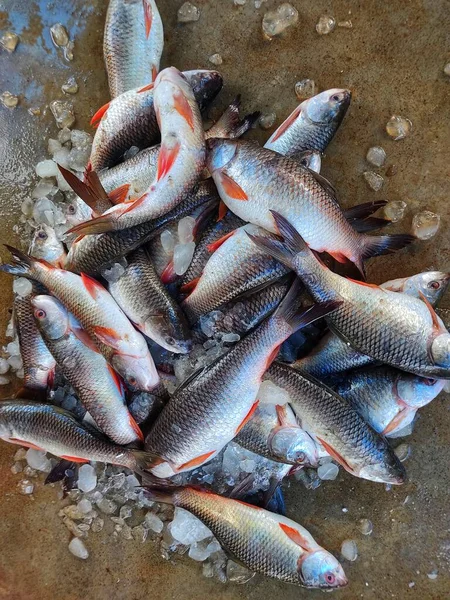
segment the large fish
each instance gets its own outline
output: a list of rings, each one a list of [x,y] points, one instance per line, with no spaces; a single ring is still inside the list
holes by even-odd
[[[412,242],[415,238],[410,235],[369,236],[358,232],[349,224],[336,200],[334,190],[320,175],[304,167],[295,160],[260,147],[252,142],[214,139],[206,142],[209,150],[208,166],[223,202],[236,214],[243,219],[274,233],[279,233],[270,210],[275,209],[296,227],[309,246],[319,252],[326,252],[339,262],[352,261],[364,274],[364,260],[373,256],[394,251]]]
[[[389,437],[412,422],[418,409],[432,401],[444,387],[444,381],[420,377],[384,366],[378,368],[360,369],[347,375],[345,380],[336,387],[336,391],[352,405],[364,419],[368,423],[378,432]]]
[[[109,0],[104,32],[103,50],[110,92],[112,99],[131,89],[142,87],[155,80],[157,74],[164,43],[163,25],[158,9],[154,0]]]
[[[348,583],[343,570],[337,559],[319,545],[304,527],[285,517],[237,500],[227,498],[205,491],[187,487],[164,491],[148,490],[147,494],[153,500],[172,504],[188,511],[201,520],[211,531],[228,554],[251,570],[272,578],[310,588],[330,589],[344,586]]]
[[[25,276],[42,284],[63,303],[66,308],[77,318],[111,366],[121,375],[131,388],[150,391],[160,381],[143,335],[137,332],[112,297],[99,282],[85,275],[79,276],[33,258],[12,247],[7,247],[13,255],[13,265],[1,265],[0,269],[8,273]]]
[[[97,426],[112,440],[117,444],[126,445],[143,439],[140,429],[126,408],[123,387],[120,379],[78,323],[69,317],[68,312],[59,301],[50,296],[39,295],[31,300],[34,310],[34,318],[48,348],[66,378],[74,389],[80,401],[93,418]]]
[[[154,91],[156,83],[125,92],[102,107],[97,111],[92,119],[92,123],[99,121],[98,127],[94,137],[89,164],[89,169],[96,171],[115,165],[129,148],[136,145],[139,149],[150,147],[159,141],[160,135],[154,103]],[[222,86],[222,78],[218,72],[205,70],[186,71],[184,75],[196,100],[196,106],[202,110],[215,98]]]
[[[96,429],[87,424],[78,422],[72,413],[52,405],[29,401],[19,400],[1,400],[0,405],[0,438],[11,443],[46,451],[58,457],[74,462],[82,462],[99,461],[123,466],[141,474],[151,459],[150,455],[143,451],[131,449],[112,443]]]
[[[372,481],[399,484],[403,483],[405,476],[404,468],[385,439],[373,430],[350,404],[331,389],[312,377],[276,361],[268,370],[264,377],[288,392],[291,404],[297,416],[300,426],[314,437],[332,457],[350,473],[358,477]]]
[[[313,150],[324,152],[340,125],[350,104],[351,91],[343,89],[329,89],[303,101],[278,128],[267,141],[264,147],[270,149],[286,156],[295,156],[304,151]]]
[[[191,333],[185,317],[177,304],[170,295],[161,281],[144,249],[139,249],[128,256],[128,264],[122,276],[116,281],[109,284],[108,289],[114,299],[128,317],[141,332],[167,350],[177,353],[188,353],[192,347]]]
[[[152,473],[159,477],[168,477],[180,472],[191,470],[213,458],[239,432],[252,415],[258,404],[257,395],[262,376],[284,340],[297,329],[317,319],[335,308],[335,304],[317,305],[301,315],[296,314],[294,307],[299,285],[294,284],[278,310],[254,331],[211,364],[199,372],[195,373],[177,389],[146,438],[146,449],[161,457],[152,464]]]
[[[277,226],[285,242],[274,241],[267,238],[252,238],[260,248],[265,248],[270,254],[291,267],[300,275],[308,290],[316,301],[342,300],[343,304],[327,319],[329,326],[342,338],[360,352],[369,356],[373,359],[424,377],[450,379],[450,334],[425,297],[423,301],[408,295],[389,291],[378,286],[347,279],[330,271],[312,252],[298,232],[282,215],[273,211]]]

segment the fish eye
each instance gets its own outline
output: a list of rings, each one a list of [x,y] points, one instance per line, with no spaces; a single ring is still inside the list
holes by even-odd
[[[72,215],[76,213],[76,208],[73,204],[69,204],[67,209],[68,213]]]
[[[135,386],[137,383],[137,379],[133,376],[129,376],[127,380],[128,382],[131,386]]]
[[[325,574],[325,579],[327,583],[331,585],[335,583],[336,578],[334,574],[330,572],[329,572]]]
[[[36,309],[34,312],[35,317],[39,319],[45,318],[46,314],[46,312],[42,309]]]
[[[428,283],[428,288],[430,288],[436,290],[440,288],[440,283],[437,281],[430,281],[432,282]]]
[[[428,378],[424,378],[423,380],[424,384],[431,387],[431,386],[435,385],[437,381],[436,379]]]
[[[37,235],[38,235],[39,238],[43,240],[47,239],[48,236],[47,235],[44,230],[40,230]]]
[[[175,343],[175,339],[173,337],[169,336],[167,337],[166,338],[166,343],[172,345],[176,344]]]
[[[335,95],[331,96],[331,100],[336,101],[334,102],[339,102],[340,100],[340,96],[337,94],[333,94]]]
[[[296,457],[296,462],[299,463],[304,463],[306,459],[306,454],[303,452],[299,452]]]

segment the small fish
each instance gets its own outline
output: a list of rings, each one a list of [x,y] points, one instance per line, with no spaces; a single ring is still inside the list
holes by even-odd
[[[260,248],[265,248],[272,256],[290,266],[301,276],[306,287],[316,301],[342,300],[343,304],[327,319],[328,324],[342,338],[360,352],[369,356],[373,359],[421,376],[442,379],[450,379],[450,334],[425,297],[421,300],[408,295],[389,291],[378,286],[348,279],[330,271],[311,251],[295,228],[279,213],[273,211],[277,226],[285,242],[275,242],[267,238],[252,238]]]
[[[105,462],[126,467],[141,474],[148,464],[152,457],[143,451],[131,449],[112,443],[95,428],[87,424],[78,422],[72,413],[53,405],[30,401],[16,400],[1,400],[0,405],[0,438],[7,442],[48,452],[58,457],[74,462],[83,463],[93,461]]]
[[[66,258],[66,252],[63,244],[57,237],[54,229],[45,224],[40,224],[35,231],[31,243],[29,250],[29,254],[36,258],[45,260],[55,266],[61,267],[64,265]]]
[[[301,315],[296,314],[294,307],[299,285],[293,284],[290,291],[275,313],[265,321],[254,331],[211,364],[193,375],[177,389],[157,420],[146,440],[146,449],[161,457],[152,464],[151,472],[158,477],[169,477],[177,473],[191,470],[213,458],[242,428],[252,416],[258,404],[257,395],[262,376],[276,354],[282,342],[297,329],[317,319],[335,308],[335,304],[316,305]]]
[[[59,301],[50,296],[38,295],[32,299],[35,320],[49,350],[66,378],[74,389],[80,401],[93,418],[97,426],[115,443],[125,445],[143,440],[142,433],[125,406],[124,389],[119,377],[108,364],[86,333],[74,319],[70,319],[68,312]]]
[[[372,429],[349,403],[330,388],[326,386],[313,377],[300,372],[279,362],[274,362],[263,377],[288,392],[291,404],[301,427],[323,446],[325,451],[354,476],[373,481],[397,484],[403,483],[405,478],[405,470],[386,440]]]
[[[138,249],[128,256],[128,264],[123,275],[115,282],[108,284],[109,292],[131,321],[141,332],[164,348],[175,353],[188,353],[192,347],[191,333],[185,317],[175,301],[169,294],[161,281],[144,249]]]
[[[348,222],[337,202],[334,189],[322,176],[304,167],[296,161],[259,146],[252,142],[214,139],[207,141],[208,155],[207,165],[216,184],[220,196],[227,207],[244,220],[260,226],[273,233],[278,233],[271,211],[275,209],[297,228],[311,249],[321,252],[326,252],[339,262],[352,261],[364,275],[364,260],[402,248],[414,240],[414,236],[403,234],[383,236],[370,236],[357,232]]]
[[[337,393],[350,403],[353,407],[375,431],[389,437],[412,422],[418,409],[431,402],[442,391],[445,381],[419,377],[393,369],[389,367],[382,366],[377,368],[361,369],[347,375],[344,381],[336,387]]]
[[[46,287],[78,320],[106,359],[123,378],[132,389],[150,390],[158,384],[159,377],[144,338],[132,325],[111,296],[99,282],[85,275],[79,276],[28,256],[20,251],[8,246],[13,256],[13,265],[0,265],[0,270],[11,274],[20,275],[37,281]]]
[[[318,447],[312,438],[297,423],[295,415],[288,404],[282,406],[264,403],[260,403],[253,416],[235,438],[234,441],[249,450],[274,461],[283,463],[308,467],[318,467]]]
[[[162,22],[158,9],[154,0],[110,0],[106,16],[103,44],[103,51],[111,97],[114,98],[131,89],[142,87],[154,81],[159,70],[160,60],[164,44],[164,35]]]
[[[329,589],[343,587],[348,583],[343,570],[336,558],[318,544],[307,530],[295,522],[287,518],[241,501],[223,497],[210,492],[187,487],[170,489],[163,491],[150,489],[146,492],[150,499],[160,502],[169,503],[186,510],[198,518],[208,527],[227,553],[250,570],[288,583],[292,583],[303,587]]]
[[[235,139],[240,137],[246,132],[253,127],[261,115],[260,110],[247,115],[241,120],[240,115],[241,98],[239,94],[232,103],[227,108],[218,120],[209,129],[205,131],[205,139],[216,138]]]
[[[286,156],[292,156],[304,151],[313,150],[324,152],[340,125],[346,113],[351,101],[351,91],[343,89],[331,89],[320,93],[302,102],[280,126],[267,141],[264,147],[270,149]]]

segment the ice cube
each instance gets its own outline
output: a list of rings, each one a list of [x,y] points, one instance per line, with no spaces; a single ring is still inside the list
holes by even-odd
[[[68,158],[68,163],[69,167],[73,170],[80,171],[84,171],[85,168],[89,160],[90,154],[90,149],[88,148],[82,149],[74,147],[70,151]]]
[[[363,175],[368,185],[371,189],[375,191],[379,191],[383,186],[384,182],[384,180],[382,176],[372,171],[364,171]]]
[[[262,382],[258,392],[258,396],[257,396],[261,403],[268,403],[278,405],[283,405],[290,401],[289,394],[283,389],[275,385],[271,381],[267,380],[267,381]]]
[[[136,476],[132,474],[126,477],[126,486],[129,488],[137,487],[140,486],[140,483]]]
[[[59,131],[57,136],[58,140],[61,144],[65,144],[71,140],[71,131],[67,127],[63,127],[61,131]]]
[[[78,480],[77,485],[78,489],[86,493],[94,490],[97,485],[97,476],[95,470],[92,466],[88,464],[84,464],[79,468],[78,473]]]
[[[223,59],[221,55],[222,54],[216,53],[209,56],[209,62],[217,66],[222,64],[223,63]]]
[[[403,443],[396,447],[394,451],[398,458],[401,462],[405,462],[409,457],[411,454],[411,448],[408,444],[404,443]]]
[[[39,199],[47,196],[53,191],[54,185],[54,179],[41,179],[32,191],[31,196],[32,198]],[[61,146],[57,140],[53,140],[61,147]]]
[[[234,0],[234,5],[239,6],[244,6],[246,4],[246,0]]]
[[[161,533],[163,529],[164,525],[163,521],[155,514],[152,512],[147,512],[144,523],[151,530],[156,533]]]
[[[0,43],[2,47],[10,53],[14,52],[20,40],[19,36],[12,32],[6,32],[0,39]]]
[[[351,20],[346,20],[344,21],[339,21],[337,24],[337,26],[343,28],[350,29],[354,26],[353,25]]]
[[[443,72],[444,70],[444,74],[450,77],[450,63],[447,63],[444,67]]]
[[[36,165],[35,170],[37,175],[42,178],[55,177],[58,172],[57,166],[53,160],[48,159],[40,162]]]
[[[222,464],[222,469],[227,473],[235,480],[239,479],[240,471],[241,455],[236,450],[236,444],[228,444],[223,455]]]
[[[16,452],[14,456],[14,460],[17,461],[26,460],[26,456],[27,450],[24,448],[19,448]]]
[[[111,500],[106,498],[102,498],[98,503],[97,501],[97,506],[102,513],[109,515],[114,514],[117,510],[117,504]]]
[[[19,462],[15,462],[11,467],[11,469],[10,469],[13,474],[17,474],[23,471],[23,467],[22,463]]]
[[[92,509],[92,504],[88,499],[84,498],[79,501],[77,506],[79,511],[84,515],[90,513]]]
[[[182,508],[176,507],[175,509],[174,518],[169,527],[170,533],[175,540],[185,545],[189,545],[195,542],[198,542],[212,535],[211,531],[198,519],[190,513]]]
[[[336,22],[334,18],[327,15],[321,15],[316,25],[316,30],[318,34],[322,35],[326,35],[332,32],[335,28]]]
[[[173,262],[174,266],[174,270],[177,275],[181,275],[185,273],[189,266],[190,265],[195,248],[195,242],[189,242],[184,244],[177,244],[174,248]]]
[[[50,109],[55,119],[57,126],[61,129],[65,128],[65,127],[69,128],[73,126],[75,122],[75,117],[73,109],[73,102],[66,100],[55,100],[50,103]]]
[[[385,218],[386,218],[395,223],[399,221],[404,217],[407,205],[404,201],[394,201],[388,202],[385,206],[383,210]]]
[[[281,34],[289,27],[297,23],[298,19],[298,12],[290,3],[283,3],[276,9],[272,11],[268,11],[263,17],[262,26],[263,33],[266,38],[270,39]]]
[[[364,518],[360,520],[360,530],[363,535],[370,535],[373,531],[373,526],[372,522],[368,519]]]
[[[8,91],[4,91],[0,96],[0,100],[5,107],[8,108],[13,109],[18,105],[19,101],[19,97],[15,95],[14,95]]]
[[[89,557],[89,553],[86,547],[81,539],[75,536],[70,542],[68,547],[70,552],[76,557],[84,560]]]
[[[405,138],[411,133],[412,129],[412,122],[408,119],[398,115],[393,115],[389,120],[386,125],[386,131],[389,136],[395,140],[400,140]]]
[[[64,147],[63,147],[53,155],[53,159],[55,163],[64,167],[64,168],[68,168],[69,166],[69,152],[71,152],[68,148]]]
[[[68,43],[64,48],[64,58],[68,61],[72,61],[74,58],[73,49],[74,51],[74,41],[72,40],[68,42]]]
[[[178,10],[178,22],[183,23],[194,22],[199,20],[200,16],[200,9],[196,6],[189,2],[185,2]]]
[[[259,125],[263,130],[267,130],[271,128],[274,124],[276,119],[276,115],[275,111],[270,113],[262,114],[259,119]]]
[[[236,342],[240,340],[240,335],[235,333],[227,333],[222,336],[222,342],[231,343],[232,343]]]
[[[8,362],[10,366],[13,371],[18,371],[23,367],[23,363],[20,355],[18,356],[12,356],[8,358]]]
[[[93,138],[90,134],[81,130],[75,129],[70,132],[70,139],[73,146],[78,149],[90,149],[92,145]]]
[[[21,206],[21,210],[23,214],[27,217],[31,217],[33,212],[34,205],[34,201],[30,198],[26,198],[22,203]]]
[[[192,559],[199,562],[203,562],[209,557],[210,553],[208,550],[208,544],[204,541],[200,542],[196,542],[191,545],[189,549],[188,556]]]
[[[316,88],[314,80],[310,79],[305,79],[298,81],[295,85],[295,92],[298,99],[301,100],[314,96],[316,92]]]
[[[51,38],[54,44],[58,47],[63,47],[67,45],[69,41],[69,37],[66,28],[60,23],[55,23],[50,29]]]
[[[8,362],[5,358],[0,358],[0,375],[3,375],[7,373],[9,369],[10,366]]]
[[[437,232],[439,228],[440,220],[440,216],[430,211],[425,211],[418,213],[413,217],[412,228],[412,233],[418,238],[423,240],[427,240],[432,238]]]
[[[427,577],[431,580],[433,580],[437,579],[438,575],[438,571],[437,569],[433,569],[431,572],[427,573]]]
[[[68,79],[63,85],[62,83],[61,89],[63,93],[72,95],[77,93],[79,88],[79,87],[75,79],[76,78],[72,76],[68,78]]]
[[[180,244],[186,244],[193,241],[193,234],[196,222],[194,218],[190,216],[186,216],[179,221],[178,226],[178,236]]]
[[[132,528],[132,535],[135,540],[140,542],[143,543],[145,542],[148,536],[148,529],[147,529],[141,525],[139,525]]]
[[[100,517],[95,517],[91,525],[91,530],[94,532],[99,532],[103,529],[104,523],[104,519]]]
[[[20,348],[18,340],[17,339],[12,342],[8,343],[6,346],[6,352],[11,356],[16,356],[20,355]]]
[[[0,386],[7,385],[10,383],[10,379],[7,377],[3,375],[0,375]],[[9,365],[8,366],[9,368]]]
[[[19,277],[14,280],[13,285],[13,291],[21,297],[25,297],[31,294],[33,287],[32,283],[30,280],[23,277]]]
[[[45,451],[37,450],[31,448],[27,450],[26,458],[27,462],[30,467],[36,470],[48,473],[50,472],[52,467],[49,459],[48,459]]]
[[[358,551],[357,546],[355,540],[347,539],[342,542],[341,549],[341,553],[344,558],[352,562],[356,560],[358,556]]]
[[[71,187],[70,186],[62,175],[58,169],[58,172],[56,176],[57,184],[58,188],[62,191],[71,191]]]
[[[34,489],[34,485],[31,481],[27,480],[23,480],[18,483],[19,493],[23,495],[29,495],[33,493]]]
[[[250,459],[246,459],[240,462],[240,466],[241,470],[247,473],[251,473],[255,470],[256,464],[255,460]]]
[[[223,318],[223,313],[220,311],[211,311],[211,312],[201,316],[200,319],[200,326],[203,333],[209,338],[213,336],[216,331],[216,323]]]
[[[173,254],[174,249],[175,245],[175,239],[172,233],[168,230],[165,230],[161,233],[160,238],[161,244],[164,251],[167,255],[172,256]]]
[[[383,148],[379,146],[376,146],[369,148],[369,149],[366,155],[366,160],[371,164],[377,167],[383,166],[386,160],[386,154]]]
[[[125,269],[123,265],[119,263],[114,263],[110,268],[104,269],[101,273],[102,277],[110,283],[114,283],[118,281],[123,274],[125,273]]]
[[[255,573],[251,571],[244,566],[237,563],[228,559],[226,569],[226,575],[228,580],[237,584],[243,584],[247,582],[255,576]]]
[[[331,462],[329,462],[319,466],[317,470],[318,477],[322,480],[335,480],[339,472],[339,469],[337,465]]]

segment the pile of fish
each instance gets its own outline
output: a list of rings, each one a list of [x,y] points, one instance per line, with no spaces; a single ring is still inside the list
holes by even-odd
[[[418,410],[435,398],[450,377],[450,334],[433,308],[447,288],[450,273],[428,272],[377,285],[365,281],[365,261],[380,255],[395,252],[415,241],[410,234],[371,234],[390,222],[372,215],[386,203],[370,202],[343,211],[332,184],[319,174],[321,157],[347,112],[351,97],[349,90],[331,89],[303,101],[263,146],[239,138],[259,119],[259,112],[240,118],[237,98],[220,119],[205,132],[203,114],[222,88],[222,75],[211,70],[181,71],[172,66],[159,71],[164,35],[155,0],[110,0],[103,47],[112,99],[92,117],[97,127],[85,173],[80,177],[62,164],[59,171],[78,197],[63,243],[48,225],[37,228],[28,253],[8,246],[13,259],[1,271],[21,278],[14,301],[14,322],[23,363],[24,385],[15,398],[0,402],[0,436],[3,440],[48,453],[61,460],[48,475],[48,482],[64,478],[66,489],[76,486],[76,464],[96,461],[121,467],[111,477],[128,476],[139,485],[141,501],[171,504],[199,518],[226,554],[254,572],[306,587],[330,589],[348,584],[342,566],[303,526],[276,512],[281,480],[295,473],[304,477],[322,464],[337,464],[356,477],[387,484],[403,484],[407,473],[388,441],[411,424]],[[64,385],[74,398],[72,411],[62,407],[56,396]],[[246,469],[231,473],[232,454],[238,452]],[[92,502],[105,502],[101,493]]]

